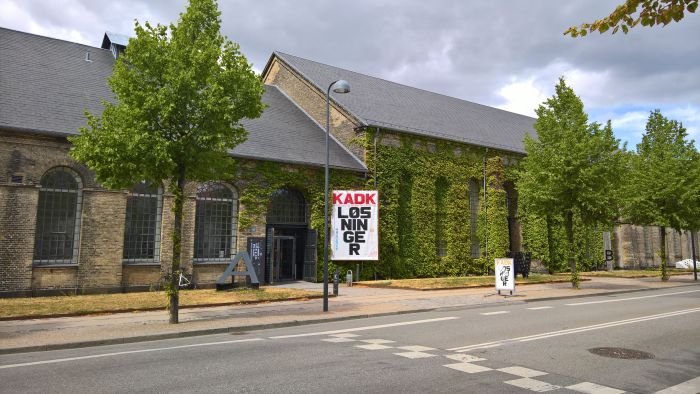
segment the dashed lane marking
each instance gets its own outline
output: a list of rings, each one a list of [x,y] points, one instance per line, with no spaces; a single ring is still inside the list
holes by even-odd
[[[493,312],[489,312],[479,313],[482,315],[487,316],[503,314],[507,314],[511,312],[509,311],[495,311]]]
[[[470,374],[488,371],[492,371],[492,368],[482,366],[465,362],[457,363],[444,365],[442,366],[463,372],[470,373]]]
[[[538,307],[534,307],[526,308],[529,310],[538,310],[551,309],[554,307],[552,306],[542,306]]]

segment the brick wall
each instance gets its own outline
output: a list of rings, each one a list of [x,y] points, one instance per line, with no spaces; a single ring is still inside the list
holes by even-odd
[[[32,264],[37,203],[38,199],[38,188],[34,186],[10,185],[0,185],[0,295],[4,292],[20,292],[31,288],[32,274]]]
[[[127,193],[123,191],[112,192],[108,191],[84,190],[83,194],[82,219],[78,271],[78,284],[81,289],[108,288],[119,288],[122,283],[122,265]]]

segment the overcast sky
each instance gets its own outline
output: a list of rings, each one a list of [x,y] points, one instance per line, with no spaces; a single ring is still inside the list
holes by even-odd
[[[223,34],[240,44],[243,52],[260,72],[272,52],[276,50],[412,86],[532,116],[536,107],[551,94],[559,76],[564,76],[582,99],[592,120],[603,122],[611,118],[616,136],[633,147],[639,142],[650,110],[659,109],[668,117],[681,121],[695,140],[700,140],[700,16],[691,14],[680,23],[654,29],[636,28],[628,34],[598,35],[574,39],[561,35],[567,27],[607,15],[623,0],[520,1],[412,0],[221,0]],[[175,22],[186,6],[186,0],[0,0],[0,26],[57,38],[99,46],[106,30],[132,35],[134,20],[164,23]]]

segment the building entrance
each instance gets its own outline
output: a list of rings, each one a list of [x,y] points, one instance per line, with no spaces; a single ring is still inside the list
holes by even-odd
[[[296,267],[296,238],[292,236],[273,236],[273,245],[271,255],[273,282],[287,281],[296,279],[296,275],[295,271]]]
[[[266,232],[266,266],[264,272],[264,280],[268,283],[293,280],[316,280],[316,233],[308,228],[308,208],[302,194],[296,191],[288,189],[279,189],[273,193],[271,203],[268,209]]]

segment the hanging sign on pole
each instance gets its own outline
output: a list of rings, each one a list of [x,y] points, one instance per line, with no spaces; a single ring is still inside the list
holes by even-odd
[[[359,260],[378,260],[379,245],[378,228],[378,194],[377,190],[365,191],[332,191],[333,206],[332,211],[331,250],[332,260],[336,261]]]

